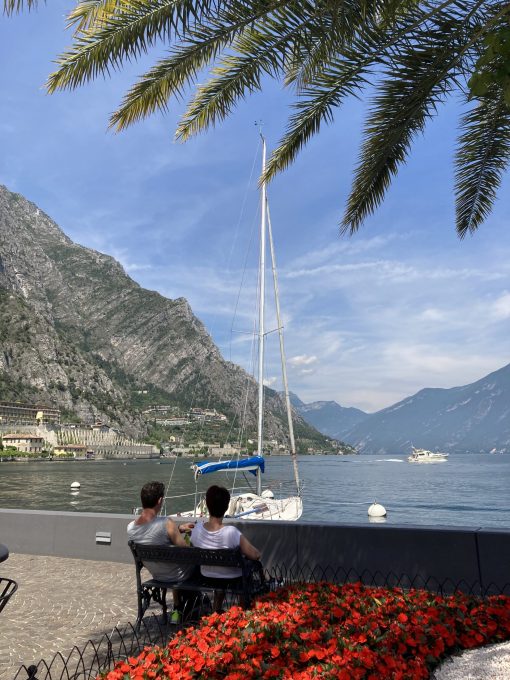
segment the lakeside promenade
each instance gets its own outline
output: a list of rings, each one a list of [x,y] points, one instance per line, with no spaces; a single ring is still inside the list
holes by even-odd
[[[11,680],[21,665],[37,664],[43,657],[48,663],[57,652],[67,655],[75,645],[80,648],[90,639],[99,640],[104,633],[110,633],[115,626],[136,620],[135,570],[133,565],[66,558],[15,554],[11,553],[7,561],[2,564],[2,574],[18,581],[18,590],[0,615],[0,679]]]
[[[18,580],[19,588],[2,613],[0,620],[0,680],[11,680],[20,666],[36,663],[43,657],[48,663],[57,652],[67,655],[75,645],[80,648],[90,639],[97,640],[114,628],[136,619],[135,572],[133,565],[81,559],[12,554],[2,566],[2,574]],[[433,676],[435,680],[507,680],[510,676],[510,642],[467,652],[446,662]]]

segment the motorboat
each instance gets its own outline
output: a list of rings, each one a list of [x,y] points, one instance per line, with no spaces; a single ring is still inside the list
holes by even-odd
[[[428,450],[422,448],[418,448],[412,447],[412,454],[408,457],[408,461],[412,463],[427,463],[446,462],[448,459],[448,454],[440,452],[432,452]]]

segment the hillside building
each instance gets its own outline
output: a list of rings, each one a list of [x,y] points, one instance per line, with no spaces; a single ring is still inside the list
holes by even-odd
[[[44,405],[39,405],[16,402],[0,401],[0,424],[5,425],[11,424],[16,425],[56,424],[60,424],[60,409]]]
[[[215,421],[227,422],[227,416],[219,412],[214,409],[192,408],[190,411],[189,416],[193,419],[202,420],[206,422]]]

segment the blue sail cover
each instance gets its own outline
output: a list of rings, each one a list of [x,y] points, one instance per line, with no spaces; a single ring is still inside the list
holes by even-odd
[[[206,462],[195,463],[190,467],[194,470],[195,478],[199,475],[225,470],[239,469],[256,474],[259,469],[263,474],[265,467],[265,459],[261,456],[254,456],[252,457],[220,462]]]

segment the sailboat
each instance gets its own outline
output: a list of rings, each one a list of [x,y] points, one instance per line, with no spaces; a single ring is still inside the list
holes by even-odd
[[[263,180],[260,189],[261,215],[260,226],[259,279],[259,312],[257,337],[258,341],[258,401],[257,450],[256,455],[223,461],[207,461],[194,463],[191,467],[195,477],[195,507],[191,510],[179,513],[178,517],[198,517],[207,515],[204,494],[198,493],[198,482],[205,475],[220,472],[232,473],[236,481],[239,475],[247,479],[245,472],[255,476],[255,488],[247,488],[231,487],[231,499],[227,513],[227,517],[249,520],[280,520],[295,521],[302,515],[303,507],[290,400],[287,377],[283,332],[279,301],[278,282],[270,217],[267,197],[266,184]],[[271,488],[263,489],[262,478],[266,465],[263,453],[264,425],[264,365],[266,330],[265,325],[266,271],[266,254],[268,242],[272,269],[275,304],[282,370],[282,378],[289,434],[290,456],[292,463],[295,489],[289,494],[280,493],[277,496]],[[266,143],[262,134],[262,178],[265,174],[266,160]]]

